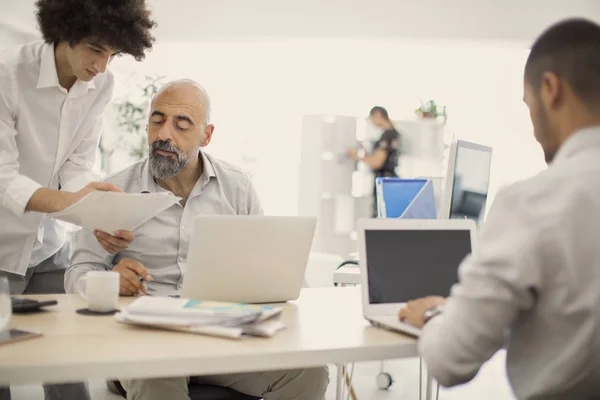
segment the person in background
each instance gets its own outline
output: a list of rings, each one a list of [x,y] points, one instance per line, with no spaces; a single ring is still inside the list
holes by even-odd
[[[395,128],[386,109],[380,106],[376,106],[371,109],[369,116],[370,121],[377,127],[384,130],[381,136],[374,146],[374,151],[370,154],[363,149],[359,151],[355,149],[348,150],[349,157],[356,161],[361,161],[367,164],[372,170],[374,174],[374,178],[383,177],[397,177],[396,169],[398,165],[398,160],[400,148],[400,134]],[[376,190],[375,186],[373,192],[374,200],[374,205],[373,216],[377,218]]]
[[[430,297],[409,302],[399,318],[423,329],[419,341],[419,350],[433,376],[444,386],[453,386],[467,382],[474,378],[483,363],[504,346],[507,350],[507,374],[516,397],[523,400],[600,399],[600,247],[597,242],[600,235],[600,25],[585,19],[570,19],[556,24],[543,33],[532,46],[525,68],[524,81],[524,100],[529,108],[535,137],[543,149],[548,169],[529,179],[512,185],[498,194],[481,233],[479,248],[461,264],[459,271],[459,283],[453,287],[450,298]]]
[[[3,51],[0,55],[0,276],[8,277],[11,294],[64,293],[64,273],[69,263],[69,249],[63,226],[46,214],[65,209],[93,190],[120,191],[110,183],[92,183],[96,178],[92,171],[102,127],[103,110],[113,95],[113,78],[106,68],[113,57],[120,54],[129,54],[141,61],[146,51],[152,47],[151,30],[154,26],[144,0],[37,0],[36,13],[43,40]],[[45,399],[89,399],[88,389],[84,383],[55,385],[44,385]],[[127,247],[133,237],[131,232],[118,232],[113,235],[99,233],[96,237],[107,251],[117,251]],[[10,388],[0,388],[0,400],[10,399]]]
[[[107,254],[96,242],[91,232],[83,230],[77,233],[71,265],[65,276],[65,286],[68,293],[81,293],[85,291],[85,276],[90,271],[110,269],[120,274],[120,296],[131,296],[145,293],[162,296],[179,294],[185,274],[193,218],[199,215],[260,215],[264,212],[250,178],[238,168],[215,158],[203,150],[210,142],[215,128],[210,122],[210,101],[208,93],[197,83],[188,79],[169,83],[162,87],[152,100],[147,128],[149,148],[149,157],[107,178],[107,182],[118,185],[128,192],[172,193],[184,200],[157,215],[137,229],[138,236],[131,246],[115,255]],[[321,400],[329,382],[327,367],[226,375],[169,377],[152,379],[129,379],[120,381],[130,400],[188,400],[188,382],[229,387],[239,392],[271,400]],[[108,382],[112,391],[117,391],[116,383]]]

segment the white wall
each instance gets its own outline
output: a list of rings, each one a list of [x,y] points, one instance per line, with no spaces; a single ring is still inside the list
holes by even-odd
[[[243,167],[248,167],[247,159],[253,158],[257,161],[253,165],[255,181],[267,212],[278,214],[295,214],[297,210],[297,197],[301,116],[313,113],[365,116],[374,104],[386,105],[395,119],[412,119],[418,96],[424,99],[432,98],[448,106],[449,116],[447,130],[460,138],[493,146],[494,153],[490,192],[492,196],[500,186],[531,175],[544,167],[543,157],[533,138],[526,108],[522,101],[522,71],[527,52],[525,48],[476,43],[395,41],[323,40],[297,40],[293,41],[273,41],[159,45],[142,65],[128,58],[116,60],[111,67],[121,82],[132,73],[161,73],[172,79],[185,77],[195,79],[206,86],[213,98],[213,120],[216,126],[214,141],[207,150],[218,156]],[[123,95],[125,87],[119,82],[116,97]]]
[[[159,30],[162,40],[177,41],[191,41],[203,39],[267,37],[271,36],[304,37],[361,38],[392,37],[441,39],[518,40],[530,41],[543,29],[554,21],[569,16],[583,16],[600,19],[600,3],[596,0],[440,0],[417,1],[411,0],[251,0],[226,0],[214,1],[182,0],[156,1],[151,2],[161,22]],[[186,10],[185,15],[181,14],[176,10]]]
[[[146,0],[150,5],[159,24],[157,35],[159,43],[174,42],[192,42],[222,40],[252,40],[259,37],[332,38],[362,38],[391,37],[441,39],[498,40],[515,40],[529,42],[544,28],[559,19],[572,16],[584,16],[600,21],[600,2],[596,0],[430,0],[426,1],[402,0],[171,0]],[[0,20],[6,18],[24,26],[34,27],[33,0],[0,0]]]
[[[29,42],[38,38],[38,35],[30,30],[26,29],[22,29],[19,27],[7,22],[0,19],[0,51],[4,49],[9,48],[13,46],[23,44]]]

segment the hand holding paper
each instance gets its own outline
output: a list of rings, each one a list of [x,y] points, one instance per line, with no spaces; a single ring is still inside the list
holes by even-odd
[[[54,218],[77,225],[92,231],[101,231],[106,233],[113,234],[117,231],[133,231],[156,215],[182,200],[171,193],[150,193],[144,194],[101,191],[92,191],[74,204],[59,212],[49,215]]]
[[[91,182],[82,189],[77,192],[73,192],[69,197],[69,200],[67,206],[65,209],[73,205],[89,194],[95,191],[123,192],[123,190],[115,185],[111,183],[105,182]]]
[[[115,231],[113,235],[100,231],[95,231],[93,232],[97,240],[102,247],[109,253],[114,255],[128,248],[129,245],[133,240],[135,236],[132,231]]]
[[[107,191],[122,192],[122,190],[113,184],[105,182],[91,182],[82,189],[77,192],[66,191],[62,190],[57,190],[41,187],[35,191],[29,200],[26,206],[26,211],[31,211],[43,213],[53,213],[62,211],[77,202],[91,192],[96,191]]]

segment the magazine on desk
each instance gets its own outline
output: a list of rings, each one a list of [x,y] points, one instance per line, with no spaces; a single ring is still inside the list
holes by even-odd
[[[138,298],[114,316],[120,322],[157,328],[238,339],[247,336],[271,337],[286,326],[280,320],[281,308],[272,306],[195,300],[167,297],[160,297],[144,296]]]

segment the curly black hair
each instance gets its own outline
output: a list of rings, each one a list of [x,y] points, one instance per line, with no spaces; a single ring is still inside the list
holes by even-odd
[[[144,59],[146,50],[151,49],[154,39],[150,30],[157,25],[151,18],[151,13],[147,8],[145,0],[36,0],[36,6],[37,10],[36,15],[40,30],[45,41],[54,44],[65,41],[73,45],[78,43],[87,38],[92,38],[115,49],[124,54],[131,54],[138,62]]]

